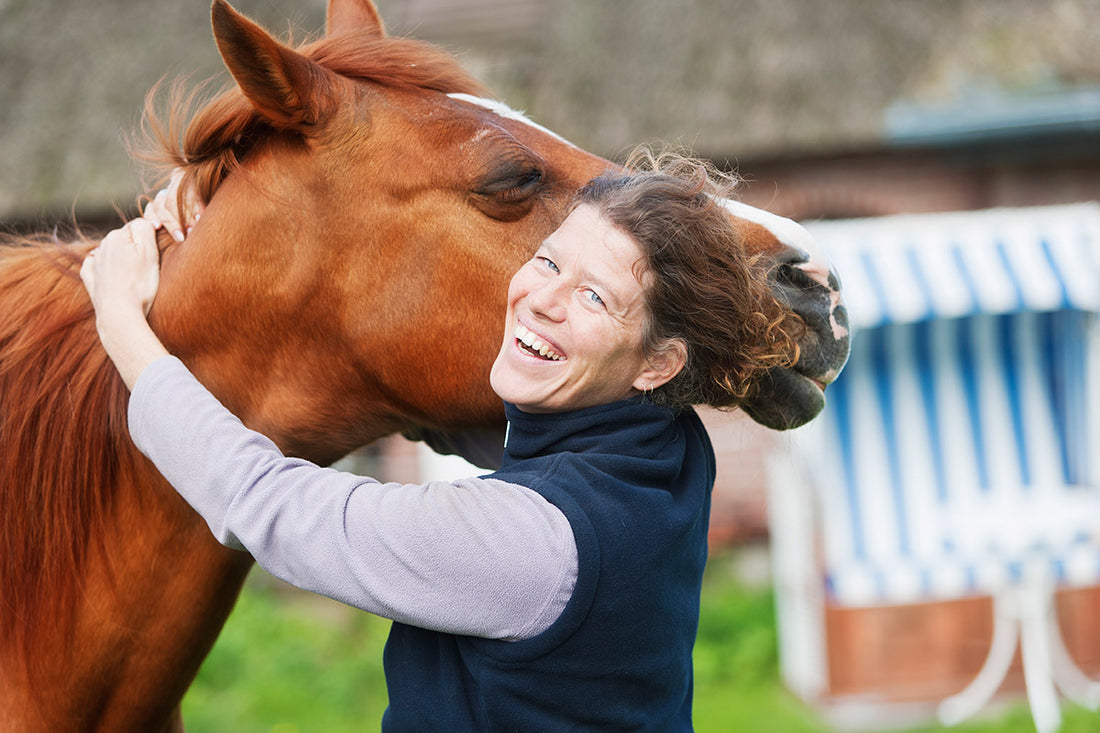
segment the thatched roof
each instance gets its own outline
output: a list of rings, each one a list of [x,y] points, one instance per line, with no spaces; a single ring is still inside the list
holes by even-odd
[[[606,152],[646,138],[678,139],[706,154],[749,157],[837,152],[878,146],[888,134],[886,115],[897,103],[950,104],[979,91],[1009,95],[1083,85],[1100,85],[1100,3],[1090,0],[833,0],[783,0],[723,2],[716,0],[619,0],[608,2],[564,1],[552,41],[548,41],[529,105],[540,120],[584,146]]]
[[[126,151],[123,139],[138,127],[145,94],[160,78],[192,73],[198,81],[222,70],[210,29],[209,3],[199,0],[141,2],[59,0],[52,2],[0,2],[0,189],[0,220],[66,218],[70,213],[98,215],[113,205],[131,206],[140,190],[138,174]],[[302,27],[313,29],[323,24],[323,4],[298,0],[254,0],[240,3],[253,17],[274,29],[287,30],[289,18],[300,18]]]
[[[468,66],[513,105],[582,146],[613,157],[635,142],[656,138],[680,142],[717,157],[805,156],[874,148],[889,142],[891,115],[899,109],[964,102],[978,91],[987,98],[1100,86],[1100,3],[1088,0],[767,0],[377,0],[390,31],[435,40],[461,52]],[[159,77],[190,72],[200,79],[221,69],[209,28],[206,0],[0,2],[0,222],[109,211],[111,204],[131,205],[140,185],[120,139],[137,125],[144,93]],[[236,0],[236,6],[275,31],[320,29],[324,16],[323,0]]]

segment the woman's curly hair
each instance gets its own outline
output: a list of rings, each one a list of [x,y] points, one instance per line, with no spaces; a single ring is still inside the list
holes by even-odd
[[[798,357],[797,339],[804,327],[799,317],[776,302],[768,281],[769,265],[762,257],[747,254],[736,222],[724,206],[739,181],[708,163],[671,150],[656,152],[644,147],[635,150],[627,161],[627,171],[610,171],[592,180],[578,192],[576,203],[595,206],[607,221],[632,238],[642,250],[646,287],[646,320],[643,346],[647,354],[656,355],[678,338],[686,346],[687,362],[676,377],[647,395],[651,401],[676,409],[701,404],[730,409],[752,394],[765,370],[794,364]]]

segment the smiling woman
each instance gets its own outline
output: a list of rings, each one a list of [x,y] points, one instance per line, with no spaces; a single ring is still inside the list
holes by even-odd
[[[763,372],[777,366],[791,366],[797,357],[798,320],[774,301],[763,269],[752,265],[721,202],[725,200],[724,179],[703,162],[668,153],[656,157],[643,148],[632,158],[631,173],[606,173],[582,188],[572,213],[510,281],[504,342],[490,376],[493,389],[502,398],[528,412],[552,412],[600,405],[644,393],[653,401],[681,411],[696,403],[729,408],[748,395]]]
[[[614,402],[665,383],[682,365],[684,359],[662,358],[651,363],[643,347],[646,272],[639,247],[631,238],[609,223],[593,205],[579,205],[510,281],[504,343],[491,371],[490,382],[497,395],[527,412],[548,412],[578,409]],[[673,349],[669,356],[681,355],[682,349]]]
[[[639,246],[641,253],[640,265],[645,282],[643,348],[651,364],[658,364],[674,350],[682,367],[666,379],[647,384],[653,401],[677,409],[703,404],[718,408],[733,407],[759,392],[761,376],[776,368],[792,367],[799,359],[798,338],[805,332],[800,318],[776,302],[765,267],[747,253],[742,236],[727,214],[736,179],[714,169],[710,164],[671,152],[655,155],[643,146],[632,155],[627,167],[635,173],[602,175],[580,190],[578,202],[598,208],[603,219]]]
[[[714,465],[713,450],[692,403],[736,406],[768,370],[795,362],[798,320],[773,300],[764,269],[744,253],[737,229],[724,210],[724,189],[703,163],[683,157],[645,155],[648,167],[607,173],[584,186],[571,213],[510,280],[502,345],[489,377],[510,421],[500,469],[484,477],[418,485],[386,484],[284,456],[272,441],[242,425],[162,346],[144,318],[158,286],[154,212],[108,235],[80,271],[96,309],[99,337],[132,391],[128,419],[133,440],[227,546],[246,549],[277,578],[395,620],[383,658],[389,697],[383,731],[563,730],[567,729],[691,731],[692,651],[696,634]],[[170,230],[183,229],[166,211]],[[174,190],[154,202],[177,200]]]

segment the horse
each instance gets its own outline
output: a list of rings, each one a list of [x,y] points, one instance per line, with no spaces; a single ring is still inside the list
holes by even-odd
[[[503,412],[486,379],[500,339],[507,279],[563,218],[576,188],[612,165],[497,102],[444,51],[413,39],[389,37],[371,0],[329,0],[325,35],[295,48],[283,43],[221,0],[213,1],[213,37],[235,85],[197,110],[184,129],[171,120],[162,136],[169,160],[185,170],[181,190],[193,191],[206,208],[183,243],[161,234],[162,285],[148,319],[162,340],[246,424],[269,435],[284,452],[324,465],[391,432],[502,430]],[[93,313],[78,276],[80,262],[95,241],[60,242],[43,237],[5,242],[0,256],[0,731],[182,731],[178,705],[231,610],[253,559],[223,546],[129,441],[126,416],[127,391],[96,339]],[[775,295],[802,319],[801,356],[793,366],[774,370],[744,410],[762,423],[781,429],[804,423],[821,408],[823,390],[847,357],[846,317],[837,281],[803,229],[789,221],[731,201],[730,212],[747,248],[771,264]]]

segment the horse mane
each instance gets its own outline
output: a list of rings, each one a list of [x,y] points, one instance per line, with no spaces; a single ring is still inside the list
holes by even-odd
[[[80,576],[88,553],[103,543],[117,485],[141,477],[141,459],[129,437],[126,417],[127,391],[100,345],[94,326],[94,314],[77,272],[93,241],[64,242],[44,234],[36,237],[0,236],[0,478],[0,641],[24,645],[64,629],[80,597]],[[185,174],[180,196],[190,185],[204,205],[249,149],[282,132],[271,128],[234,85],[191,113],[202,89],[187,91],[181,82],[171,86],[168,117],[162,120],[155,110],[159,84],[146,97],[144,147],[131,146],[131,153],[164,168],[183,167]],[[425,42],[353,33],[317,40],[297,50],[340,75],[389,87],[484,95],[484,89],[445,52]],[[33,666],[33,650],[25,648],[24,659]]]
[[[126,389],[98,342],[91,305],[77,273],[84,253],[91,247],[89,242],[62,243],[51,237],[6,237],[0,244],[0,357],[0,631],[0,640],[25,641],[46,623],[63,629],[64,614],[71,613],[77,598],[75,572],[83,564],[90,538],[102,536],[96,530],[110,510],[112,491],[124,467],[131,467],[134,450],[126,432]]]

